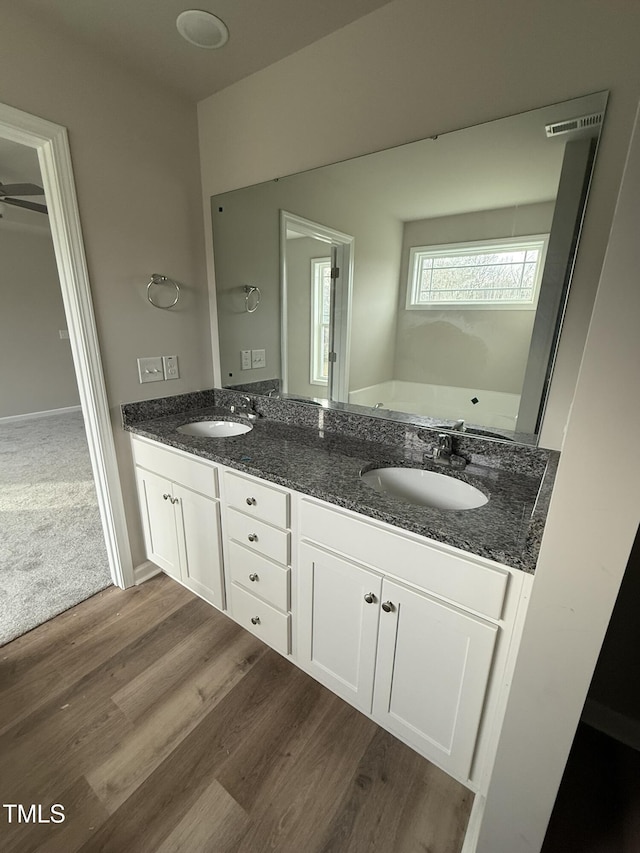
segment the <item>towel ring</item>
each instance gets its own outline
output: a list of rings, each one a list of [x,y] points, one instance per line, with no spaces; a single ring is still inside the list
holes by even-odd
[[[256,311],[261,299],[261,292],[259,288],[255,286],[250,286],[248,285],[244,287],[246,310],[247,313],[253,313]],[[253,306],[250,308],[250,301],[253,296]]]
[[[172,308],[178,303],[180,295],[180,288],[177,282],[163,275],[153,273],[147,287],[147,299],[154,307],[166,310]],[[162,305],[155,302],[152,296],[151,289],[154,285],[159,286],[164,285],[175,288],[175,296],[173,302],[167,305]]]

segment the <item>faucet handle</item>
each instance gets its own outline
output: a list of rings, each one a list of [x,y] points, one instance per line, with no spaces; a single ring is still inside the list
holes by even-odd
[[[452,449],[452,438],[450,434],[444,433],[440,433],[438,436],[438,446],[441,452],[443,451],[446,453],[451,453]]]

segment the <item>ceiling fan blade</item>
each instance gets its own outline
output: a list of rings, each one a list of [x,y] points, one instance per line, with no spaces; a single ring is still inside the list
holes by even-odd
[[[44,189],[34,184],[29,183],[11,184],[0,184],[0,197],[8,195],[15,196],[44,195]]]
[[[48,213],[47,208],[45,205],[17,199],[3,198],[0,201],[4,204],[12,205],[37,212],[46,214]]]

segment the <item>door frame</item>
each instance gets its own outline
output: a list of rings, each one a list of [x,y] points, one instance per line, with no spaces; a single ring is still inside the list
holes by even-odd
[[[288,356],[287,323],[288,288],[287,273],[287,230],[289,226],[306,236],[337,247],[340,273],[333,290],[336,295],[335,303],[332,299],[332,329],[334,349],[340,355],[331,373],[327,393],[330,401],[348,402],[348,390],[351,330],[351,315],[353,280],[354,237],[318,223],[281,209],[280,214],[280,273],[281,295],[281,391],[288,392]]]
[[[89,450],[111,576],[115,585],[125,588],[134,584],[133,566],[111,422],[94,315],[66,128],[4,104],[0,104],[0,137],[36,149],[40,166],[62,296]]]

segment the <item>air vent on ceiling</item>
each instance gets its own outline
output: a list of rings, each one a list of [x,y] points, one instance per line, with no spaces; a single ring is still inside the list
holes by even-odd
[[[597,113],[588,115],[565,121],[545,125],[545,128],[547,137],[554,137],[560,135],[597,127],[602,123],[603,117],[603,113]]]

